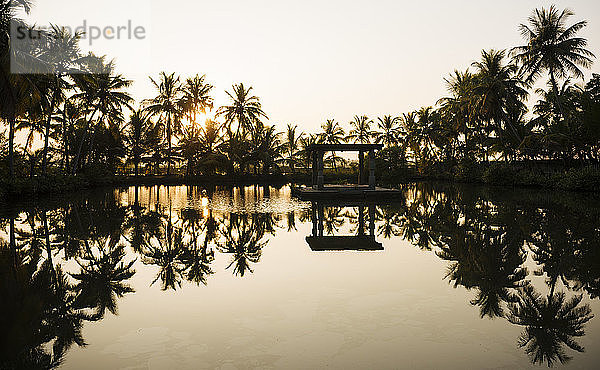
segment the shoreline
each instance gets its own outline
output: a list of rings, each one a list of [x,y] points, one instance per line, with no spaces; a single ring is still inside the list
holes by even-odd
[[[192,176],[170,175],[130,176],[109,176],[97,178],[57,175],[44,178],[22,179],[10,185],[5,182],[0,185],[0,204],[4,206],[8,203],[36,200],[40,198],[110,187],[148,186],[161,185],[169,186],[184,185],[228,185],[235,186],[256,184],[265,185],[310,184],[310,175],[302,173],[295,174],[281,174],[259,175],[250,174],[238,175],[206,175]],[[505,165],[489,166],[486,171],[466,175],[460,174],[439,173],[435,175],[388,171],[378,179],[378,185],[395,188],[408,183],[433,181],[460,184],[468,184],[511,189],[519,188],[569,191],[583,193],[600,193],[600,170],[595,167],[584,167],[552,173],[543,173],[532,170],[518,170]],[[327,178],[332,185],[356,182],[354,173],[344,171],[327,173]]]

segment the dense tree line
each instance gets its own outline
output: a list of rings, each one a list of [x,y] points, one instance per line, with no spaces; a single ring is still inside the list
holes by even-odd
[[[29,12],[29,2],[1,0],[0,4],[2,63],[0,83],[1,115],[4,133],[0,145],[2,177],[11,182],[36,176],[73,175],[103,176],[124,173],[205,175],[210,174],[265,174],[283,171],[294,172],[309,166],[308,148],[314,143],[379,142],[387,147],[379,158],[392,166],[401,167],[411,165],[420,173],[451,172],[473,163],[496,161],[505,162],[552,160],[566,166],[582,163],[597,163],[600,159],[600,76],[595,74],[583,85],[583,70],[591,66],[594,55],[585,48],[588,42],[577,34],[586,25],[585,21],[570,23],[573,12],[554,8],[535,10],[520,29],[525,44],[508,50],[483,50],[480,58],[465,70],[456,70],[445,79],[448,94],[433,105],[397,116],[385,115],[376,119],[357,114],[346,128],[334,119],[326,119],[318,133],[304,133],[291,123],[281,133],[272,125],[252,87],[239,83],[227,91],[229,103],[215,108],[212,95],[214,88],[204,75],[184,77],[164,72],[151,80],[156,92],[154,96],[136,103],[126,91],[132,81],[116,73],[112,62],[93,54],[83,55],[78,46],[80,35],[71,35],[57,25],[46,33],[48,47],[28,50],[26,55],[10,48],[10,22],[19,8]],[[32,55],[52,72],[41,74],[10,74],[10,60],[20,60]],[[531,112],[527,106],[534,84],[548,75],[547,88],[534,91],[539,97]],[[325,160],[333,168],[344,166],[345,160],[332,153]],[[214,112],[214,118],[198,122],[205,112]],[[26,138],[23,144],[14,140],[17,132]]]

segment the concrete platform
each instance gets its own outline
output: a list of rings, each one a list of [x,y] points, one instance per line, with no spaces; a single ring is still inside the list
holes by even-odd
[[[345,200],[362,200],[384,202],[394,202],[401,198],[403,194],[399,190],[376,187],[373,189],[367,186],[353,185],[328,185],[320,189],[315,189],[311,187],[292,187],[292,195],[302,200],[334,200],[338,199]]]
[[[305,238],[312,251],[380,251],[384,249],[381,243],[377,242],[374,236],[362,235],[364,236],[321,236],[323,237],[309,236]]]

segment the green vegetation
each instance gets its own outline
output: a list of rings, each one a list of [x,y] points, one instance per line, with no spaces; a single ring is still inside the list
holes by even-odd
[[[59,26],[46,33],[51,49],[29,51],[51,74],[10,74],[10,59],[26,58],[10,48],[9,22],[20,8],[29,11],[29,2],[0,0],[0,15],[2,19],[0,96],[3,133],[0,143],[0,193],[50,192],[104,183],[118,183],[131,176],[173,175],[189,179],[210,176],[231,178],[286,174],[290,180],[305,181],[310,163],[308,148],[313,143],[374,142],[383,143],[386,149],[377,155],[383,182],[394,184],[418,178],[448,179],[503,185],[525,185],[596,191],[600,182],[600,75],[594,74],[587,83],[583,84],[583,69],[591,67],[594,55],[586,49],[587,41],[577,35],[587,22],[570,23],[573,12],[552,8],[535,10],[520,30],[525,43],[510,50],[482,50],[481,58],[465,70],[456,70],[445,79],[449,95],[438,100],[435,105],[396,116],[386,115],[375,119],[357,114],[346,129],[334,119],[326,119],[318,133],[302,133],[295,124],[288,124],[285,132],[277,132],[275,125],[270,124],[259,97],[253,94],[253,88],[241,83],[232,85],[227,105],[215,108],[212,94],[214,88],[203,74],[186,78],[165,71],[151,81],[155,88],[155,95],[136,104],[126,90],[133,82],[115,72],[113,63],[93,54],[82,55],[78,45],[80,35],[69,35]],[[355,179],[357,165],[331,153],[325,157],[326,166],[337,172],[336,181]],[[526,104],[533,90],[539,97],[531,112]],[[534,89],[534,83],[548,75],[547,89]],[[15,139],[16,132],[27,138],[23,144]]]

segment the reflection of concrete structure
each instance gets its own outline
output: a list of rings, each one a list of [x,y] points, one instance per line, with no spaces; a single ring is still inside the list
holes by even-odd
[[[305,200],[322,199],[338,199],[342,198],[363,199],[377,199],[381,198],[399,196],[400,192],[396,190],[381,188],[376,187],[375,170],[375,150],[379,150],[384,146],[380,144],[314,144],[310,147],[312,162],[312,182],[311,187],[296,188],[292,189],[293,195]],[[358,185],[324,185],[324,163],[323,159],[326,152],[335,152],[338,151],[357,151],[359,154],[359,164]],[[364,153],[368,152],[369,164],[369,169],[368,184],[363,184]]]
[[[357,204],[358,210],[358,226],[357,235],[349,236],[342,236],[324,235],[324,211],[325,207],[354,206],[351,204],[325,204],[322,202],[312,202],[311,216],[312,222],[312,235],[307,237],[306,240],[310,247],[314,251],[338,251],[345,250],[370,251],[383,250],[383,245],[375,240],[375,204]],[[365,207],[368,212],[368,234],[365,233]]]

